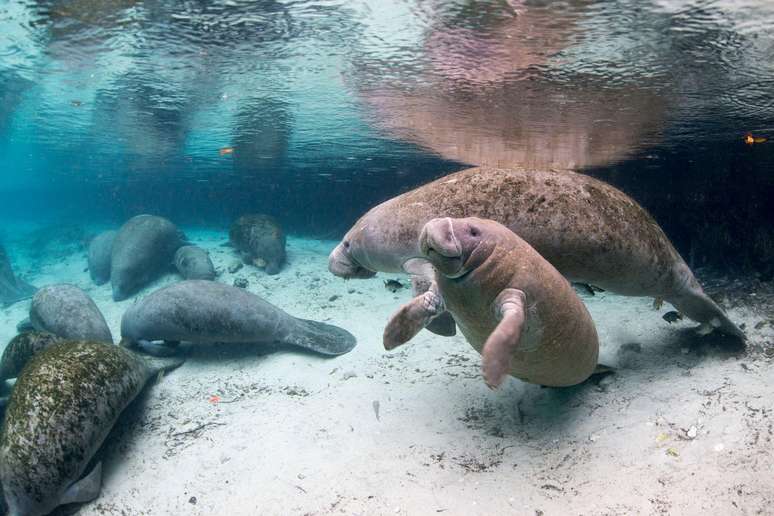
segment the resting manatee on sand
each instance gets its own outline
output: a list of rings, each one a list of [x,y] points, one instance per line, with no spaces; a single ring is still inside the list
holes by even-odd
[[[98,497],[101,486],[101,462],[88,473],[86,468],[108,435],[120,414],[142,389],[148,380],[160,371],[177,367],[183,361],[179,359],[159,360],[141,356],[119,346],[83,341],[54,345],[35,355],[24,368],[18,378],[7,407],[0,437],[0,480],[8,512],[11,516],[35,516],[47,514],[59,505],[85,502]]]
[[[57,284],[44,287],[35,294],[30,308],[29,319],[32,327],[39,331],[47,331],[65,339],[84,340],[112,343],[112,335],[103,315],[92,299],[81,289],[76,286],[68,284]]]
[[[200,280],[185,280],[157,290],[129,308],[121,319],[122,346],[140,346],[149,351],[154,350],[147,345],[155,340],[173,344],[183,341],[195,343],[281,343],[300,347],[326,355],[339,355],[351,351],[356,343],[355,337],[342,328],[320,322],[295,318],[256,295],[242,289],[212,281]]]
[[[468,341],[482,356],[482,366],[485,382],[492,388],[499,386],[508,374],[528,382],[549,386],[568,386],[582,382],[596,370],[599,348],[596,328],[586,308],[566,279],[525,241],[497,222],[474,218],[458,219],[445,218],[432,220],[425,225],[419,238],[420,254],[436,268],[435,280],[427,291],[402,307],[391,319],[384,331],[384,347],[389,350],[408,341],[436,315],[445,309],[450,313]]]
[[[198,246],[186,245],[179,248],[174,255],[174,263],[181,276],[185,279],[193,279],[214,280],[216,273],[213,264],[207,252]]]
[[[427,278],[429,270],[417,271],[409,259],[419,256],[418,239],[421,230],[429,220],[440,217],[477,217],[498,221],[521,237],[570,281],[594,285],[615,293],[631,296],[648,296],[668,301],[683,314],[700,323],[702,333],[714,329],[744,339],[744,334],[704,292],[689,268],[654,219],[630,197],[610,185],[585,175],[569,172],[479,167],[454,173],[380,204],[361,217],[330,255],[329,268],[333,274],[346,278],[371,277],[376,272],[418,272]]]
[[[92,239],[89,245],[87,257],[88,259],[88,268],[92,281],[97,285],[101,285],[106,283],[110,280],[111,260],[113,242],[118,231],[113,230],[109,230],[101,233]]]

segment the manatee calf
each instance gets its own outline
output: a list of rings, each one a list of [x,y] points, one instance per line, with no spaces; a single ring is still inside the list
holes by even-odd
[[[107,283],[110,279],[112,250],[113,242],[118,231],[113,230],[109,230],[101,233],[92,239],[88,248],[88,268],[92,281],[97,285],[101,285]]]
[[[482,355],[482,368],[485,381],[492,388],[499,386],[508,374],[528,382],[549,386],[568,386],[582,382],[594,372],[597,365],[599,347],[596,329],[586,308],[566,279],[525,241],[497,222],[475,218],[455,219],[444,218],[430,220],[424,227],[419,238],[420,254],[435,266],[435,281],[428,290],[401,308],[391,319],[384,332],[384,346],[389,350],[408,341],[435,316],[445,309],[451,314],[468,342]]]
[[[0,243],[0,305],[4,306],[8,306],[22,300],[32,297],[36,291],[35,287],[18,278],[14,273],[8,256],[4,248]]]
[[[127,298],[139,290],[172,266],[174,254],[184,241],[184,236],[173,223],[164,218],[147,214],[133,217],[120,228],[114,240],[111,255],[111,269],[110,276],[114,300],[119,301]]]
[[[186,245],[179,248],[174,256],[174,263],[181,276],[186,279],[193,279],[212,280],[216,277],[214,266],[207,252],[198,246]]]
[[[59,343],[35,355],[21,372],[9,400],[0,437],[0,481],[9,513],[14,516],[34,516],[47,514],[59,505],[86,502],[97,497],[101,487],[101,462],[88,473],[86,468],[126,406],[136,397],[148,380],[160,371],[177,367],[183,360],[169,359],[163,361],[142,356],[118,346],[85,341]]]
[[[246,290],[212,281],[200,280],[185,280],[157,290],[129,308],[122,317],[121,326],[122,344],[127,346],[142,345],[155,341],[165,341],[169,343],[184,341],[196,343],[213,342],[236,343],[282,343],[304,348],[326,355],[338,355],[349,352],[356,344],[355,337],[342,328],[319,322],[296,318]]]
[[[278,273],[286,260],[286,237],[279,223],[273,218],[267,215],[250,214],[239,217],[230,228],[229,235],[231,245],[240,253],[245,262],[264,268],[266,273],[272,275]]]
[[[370,277],[377,271],[392,272],[409,271],[428,276],[430,272],[413,270],[412,258],[419,255],[418,238],[426,222],[439,217],[459,218],[472,216],[499,221],[526,241],[570,281],[593,285],[615,293],[631,296],[648,296],[668,301],[683,314],[701,323],[703,332],[715,329],[740,338],[745,336],[717,304],[706,295],[689,268],[654,219],[630,197],[610,185],[585,175],[572,172],[479,167],[454,173],[387,201],[373,208],[358,221],[330,255],[329,268],[333,274],[347,278]]]
[[[66,339],[85,340],[113,343],[112,335],[103,315],[92,299],[81,289],[76,286],[68,284],[56,284],[44,287],[35,294],[30,309],[30,322],[36,330],[49,332]]]

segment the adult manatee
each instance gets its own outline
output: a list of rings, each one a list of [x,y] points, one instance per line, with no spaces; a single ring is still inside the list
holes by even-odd
[[[160,289],[145,297],[126,311],[121,322],[122,344],[127,346],[144,345],[154,341],[173,343],[184,341],[195,343],[219,342],[226,343],[280,343],[301,347],[326,355],[338,355],[349,352],[356,344],[355,337],[342,328],[320,322],[296,318],[246,290],[212,281],[200,280],[185,280]]]
[[[13,516],[35,516],[47,514],[59,505],[89,501],[98,497],[101,487],[101,462],[88,473],[86,468],[124,409],[159,371],[176,367],[183,361],[170,359],[163,361],[142,356],[118,346],[85,341],[56,344],[35,355],[21,372],[9,400],[0,437],[0,481],[9,513]]]
[[[35,294],[30,309],[29,317],[32,327],[39,331],[47,331],[65,339],[84,340],[90,340],[109,343],[113,342],[112,335],[103,315],[92,299],[79,287],[69,284],[56,284],[44,287]]]
[[[588,176],[572,172],[478,167],[454,173],[387,201],[371,209],[356,223],[330,255],[329,268],[333,274],[347,278],[370,277],[377,271],[398,272],[414,268],[411,258],[420,256],[419,235],[426,222],[439,217],[465,218],[473,216],[499,222],[521,237],[570,281],[594,285],[619,294],[631,296],[647,296],[666,300],[693,320],[700,322],[702,331],[717,330],[744,339],[744,335],[717,304],[705,294],[689,268],[654,219],[632,199],[612,186]],[[426,269],[419,273],[429,277],[433,272]]]
[[[243,262],[264,268],[266,273],[271,275],[279,273],[286,260],[286,237],[278,221],[271,216],[259,214],[248,214],[240,217],[234,222],[229,231],[230,244],[241,254]]]
[[[120,228],[114,240],[111,257],[111,282],[114,300],[118,301],[128,298],[172,266],[174,254],[183,243],[184,237],[175,225],[165,218],[146,214],[133,217]]]
[[[110,230],[101,233],[92,239],[89,245],[88,252],[88,268],[92,281],[97,285],[101,285],[106,283],[110,280],[110,276],[113,242],[118,232],[114,230]]]

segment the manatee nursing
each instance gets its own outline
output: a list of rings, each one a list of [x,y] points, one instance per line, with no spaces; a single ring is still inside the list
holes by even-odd
[[[192,279],[213,280],[216,275],[214,266],[207,252],[198,246],[186,245],[179,248],[174,255],[174,264],[183,278],[188,279]]]
[[[106,283],[110,280],[111,262],[113,242],[117,234],[116,230],[110,230],[101,233],[92,239],[88,248],[88,268],[92,281],[97,285],[101,285]]]
[[[384,332],[384,345],[388,350],[407,341],[429,322],[431,318],[447,309],[468,341],[481,355],[484,378],[490,387],[497,387],[509,373],[528,382],[549,386],[567,386],[582,382],[592,374],[597,366],[599,346],[595,326],[586,308],[566,279],[525,241],[497,222],[474,218],[458,219],[444,218],[431,220],[422,230],[419,241],[421,255],[432,263],[436,271],[431,288],[401,308],[393,317]]]
[[[181,360],[162,362],[145,358],[118,346],[84,341],[56,344],[34,356],[20,374],[9,400],[0,437],[0,481],[9,513],[13,516],[34,516],[47,514],[59,505],[88,501],[98,497],[101,485],[101,462],[83,477],[89,463],[108,435],[120,414],[142,389],[148,380],[161,370],[176,367]]]
[[[272,275],[278,273],[286,260],[286,237],[279,223],[273,218],[267,215],[250,214],[239,217],[230,228],[229,233],[230,243],[242,256],[244,262],[264,268],[266,273]]]
[[[326,355],[340,355],[353,349],[356,343],[354,336],[342,328],[319,322],[295,318],[257,296],[242,289],[212,281],[198,280],[185,280],[160,289],[145,297],[126,311],[121,322],[122,344],[129,346],[157,341],[172,343],[183,341],[198,343],[213,342],[236,343],[283,343],[308,349]]]
[[[40,290],[34,295],[30,310],[30,323],[36,330],[49,332],[66,339],[89,340],[109,343],[113,342],[112,336],[104,317],[92,299],[82,290],[74,285],[66,284],[48,285]]]
[[[36,291],[35,287],[18,278],[14,273],[8,256],[4,247],[0,244],[0,305],[7,306],[22,300],[32,297]]]
[[[654,219],[630,197],[610,185],[585,175],[572,172],[479,167],[454,173],[380,204],[361,217],[330,255],[329,268],[332,273],[345,278],[373,276],[376,271],[399,272],[409,268],[408,260],[419,255],[418,241],[421,230],[429,220],[441,217],[457,218],[473,216],[498,221],[520,236],[570,281],[591,284],[616,293],[631,296],[649,296],[667,301],[707,330],[716,329],[744,339],[743,334],[716,303],[706,295],[688,267]]]
[[[139,215],[132,218],[121,227],[115,237],[112,248],[110,277],[114,301],[120,301],[129,297],[172,266],[174,254],[183,244],[184,237],[175,225],[167,219],[151,215]]]

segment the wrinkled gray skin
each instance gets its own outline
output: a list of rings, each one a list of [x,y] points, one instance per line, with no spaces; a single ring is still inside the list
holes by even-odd
[[[0,305],[4,306],[8,306],[22,300],[32,297],[37,288],[16,277],[14,273],[9,259],[4,247],[0,244]]]
[[[117,234],[116,230],[109,230],[101,233],[92,239],[89,245],[88,252],[88,268],[92,281],[97,285],[101,285],[107,283],[110,279],[111,262],[113,242]]]
[[[76,286],[68,284],[56,284],[44,287],[35,294],[30,309],[30,322],[36,330],[49,332],[66,339],[83,340],[112,343],[112,335],[102,313],[90,297],[82,290]]]
[[[575,172],[477,167],[451,174],[387,201],[373,208],[356,223],[330,255],[329,270],[335,275],[346,278],[364,278],[373,276],[377,272],[412,272],[427,277],[433,273],[426,268],[419,270],[411,259],[421,255],[418,243],[420,232],[429,220],[441,217],[461,218],[474,216],[503,224],[531,245],[570,281],[598,286],[606,290],[628,296],[648,296],[668,301],[681,312],[701,324],[702,333],[716,329],[744,340],[744,334],[704,292],[689,268],[654,219],[630,197],[604,182]]]
[[[267,215],[255,214],[250,214],[239,217],[230,228],[229,235],[231,245],[238,251],[245,263],[264,268],[266,273],[272,275],[279,273],[286,260],[286,237],[277,220]]]
[[[101,462],[85,476],[87,466],[104,441],[120,414],[142,389],[148,380],[160,371],[177,367],[183,360],[177,359],[160,360],[143,357],[118,346],[83,341],[54,345],[34,356],[19,375],[7,408],[0,438],[0,479],[9,515],[14,516],[37,516],[47,514],[59,505],[94,500],[99,494],[101,483]]]
[[[184,237],[175,225],[167,219],[151,215],[139,215],[132,218],[121,227],[114,240],[111,258],[111,281],[114,301],[120,301],[126,299],[170,268],[173,262],[174,253],[183,245]]]
[[[181,276],[186,279],[193,279],[212,280],[216,277],[214,266],[207,252],[198,246],[187,245],[179,248],[174,256],[174,263]]]
[[[253,294],[242,289],[213,281],[197,280],[185,280],[160,289],[145,297],[126,311],[121,321],[122,345],[147,347],[148,343],[158,341],[173,343],[184,341],[195,343],[280,343],[301,347],[326,355],[338,355],[349,352],[356,344],[355,338],[344,329],[324,323],[296,318]]]

